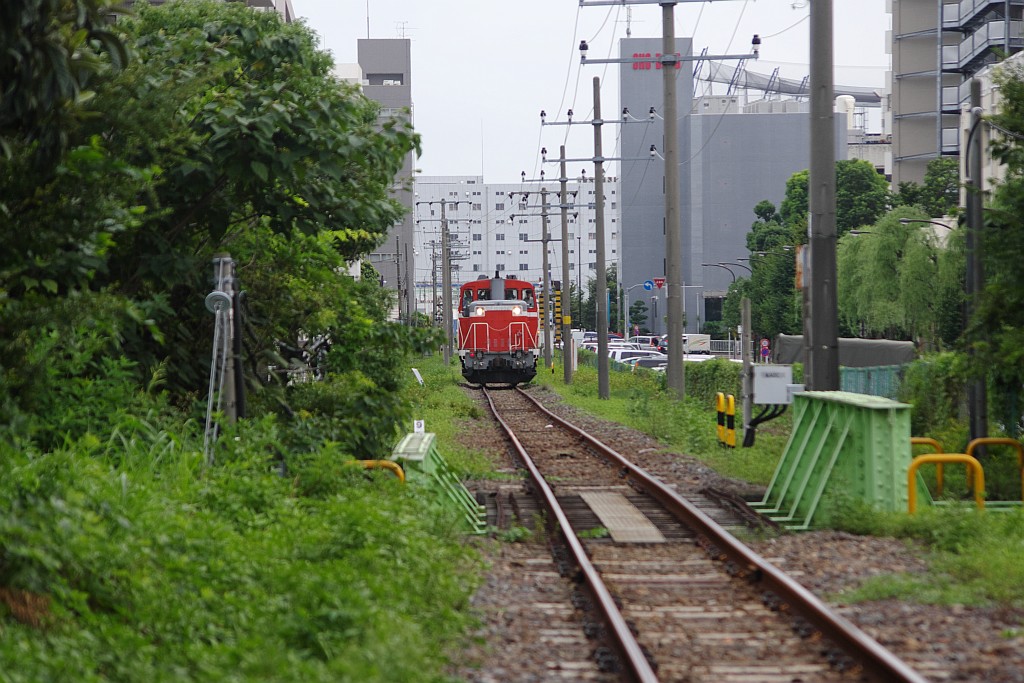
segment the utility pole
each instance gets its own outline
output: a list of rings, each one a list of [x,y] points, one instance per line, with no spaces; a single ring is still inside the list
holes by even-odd
[[[804,330],[807,388],[816,391],[833,391],[839,389],[836,242],[835,132],[833,106],[833,0],[814,0],[810,7],[810,40],[811,156],[809,170],[809,220],[808,231],[809,263],[804,273],[805,320]]]
[[[452,329],[453,325],[452,304],[451,262],[449,226],[449,221],[446,214],[446,206],[452,206],[457,208],[459,204],[468,204],[472,202],[459,200],[451,201],[442,198],[439,202],[427,201],[416,202],[417,206],[424,204],[431,206],[435,203],[440,203],[441,211],[440,220],[441,224],[442,276],[442,321],[445,337],[445,342],[443,352],[444,362],[446,366],[450,363],[452,352]]]
[[[683,317],[682,228],[680,212],[678,107],[677,103],[676,72],[681,63],[695,61],[693,57],[683,57],[676,52],[674,8],[678,2],[692,2],[700,0],[634,0],[633,4],[660,4],[662,8],[663,52],[656,60],[663,72],[664,146],[666,264],[668,347],[667,383],[680,399],[685,398],[685,376],[682,345]],[[588,45],[584,40],[580,46],[582,62],[598,63],[651,62],[651,58],[635,59],[600,59],[588,60],[586,56]],[[753,53],[748,55],[701,56],[701,59],[736,59],[757,58],[761,41],[756,34],[752,40]],[[622,4],[625,0],[580,0],[581,6]]]
[[[432,305],[432,324],[437,326],[439,313],[438,308],[437,269],[437,258],[436,241],[431,240],[431,255],[432,271],[431,275],[432,281],[433,307]]]
[[[550,367],[552,363],[552,327],[549,315],[552,309],[550,297],[551,296],[549,272],[548,245],[551,240],[548,228],[548,211],[550,206],[547,199],[548,191],[546,186],[542,186],[541,191],[542,200],[541,204],[542,234],[540,241],[543,247],[542,264],[543,275],[541,283],[545,312],[542,320],[539,320],[544,336],[544,353],[545,367]],[[519,206],[524,209],[528,208],[526,202],[530,194],[529,192],[513,192],[509,194],[510,202],[516,194],[523,194],[523,199]],[[538,214],[511,214],[510,218],[514,223],[516,216],[534,216]],[[523,183],[534,181],[527,181],[525,170],[522,174]],[[545,182],[543,170],[541,172],[540,182]],[[538,240],[526,238],[525,242],[537,242]]]
[[[746,434],[752,419],[753,390],[752,385],[751,330],[752,323],[751,304],[749,297],[743,297],[741,301],[741,329],[740,336],[742,367],[741,385],[742,401],[742,423],[744,434]]]
[[[966,238],[967,252],[966,280],[967,298],[965,326],[969,327],[972,316],[977,312],[980,295],[984,285],[981,230],[983,226],[983,209],[982,140],[975,139],[982,123],[981,92],[981,82],[976,78],[971,81],[970,97],[971,113],[971,125],[967,141],[967,188],[966,195],[968,228]],[[987,390],[985,378],[971,378],[968,387],[969,430],[971,439],[988,437],[987,401]],[[968,344],[968,354],[974,355],[972,339]]]
[[[685,398],[685,371],[683,361],[684,351],[683,346],[682,303],[685,290],[682,289],[682,229],[680,213],[678,111],[676,96],[676,64],[674,2],[662,4],[663,46],[662,53],[664,127],[666,263],[668,345],[667,386],[681,399]]]
[[[398,312],[399,322],[401,323],[403,319],[403,312],[402,307],[403,303],[407,303],[407,297],[403,295],[403,286],[401,260],[401,250],[400,239],[396,236],[395,240],[396,244],[395,260],[396,262],[396,276],[397,280],[396,285],[399,299],[398,304]]]
[[[542,259],[542,284],[544,305],[544,318],[542,322],[544,333],[544,350],[545,368],[550,368],[552,364],[552,332],[550,320],[553,308],[550,296],[548,250],[549,237],[548,222],[548,191],[546,187],[541,187],[542,199],[542,246],[543,250]]]
[[[608,344],[608,311],[607,282],[605,270],[605,239],[603,186],[604,178],[601,131],[602,127],[599,77],[593,77],[594,116],[593,124],[594,134],[595,196],[596,214],[596,237],[597,245],[596,266],[597,278],[595,296],[595,306],[597,321],[596,329],[598,338],[598,398],[607,400],[610,396]]]
[[[561,191],[562,195],[563,285],[564,290],[569,263],[568,258],[567,203],[565,199],[566,161],[590,161],[595,164],[596,260],[597,280],[595,284],[595,326],[598,336],[598,356],[599,398],[609,399],[608,318],[608,292],[605,268],[604,180],[603,161],[647,161],[649,158],[604,157],[602,150],[601,127],[606,122],[601,119],[600,96],[600,80],[596,76],[593,81],[594,109],[594,119],[589,122],[594,128],[594,156],[590,158],[566,159],[564,145],[560,147]],[[579,318],[582,322],[582,227],[577,225],[577,283],[579,306]],[[571,315],[567,321],[563,315],[563,322],[567,330],[563,335],[563,344],[567,344],[571,334]],[[571,109],[568,122],[546,123],[546,112],[541,112],[542,125],[573,125]],[[547,164],[547,149],[542,148],[542,162]],[[651,145],[650,159],[656,156],[655,146]],[[571,382],[571,374],[567,369],[566,382]],[[629,123],[625,110],[622,123]],[[585,43],[580,50],[585,52]],[[647,120],[638,122],[651,123]]]
[[[568,316],[563,309],[562,318],[562,346],[563,358],[564,381],[566,385],[572,384],[574,352],[574,341],[571,334],[572,325],[571,304],[571,297],[567,295],[569,291],[569,249],[570,245],[568,231],[567,175],[565,153],[565,147],[563,144],[560,148],[560,179],[561,231],[562,248],[561,252],[562,274],[561,284],[562,290],[562,295],[561,299],[563,308],[568,304]]]
[[[451,290],[451,266],[448,222],[446,216],[446,202],[443,198],[440,202],[441,213],[442,245],[442,313],[445,338],[445,343],[443,353],[443,358],[446,368],[450,363],[452,352],[452,313]]]

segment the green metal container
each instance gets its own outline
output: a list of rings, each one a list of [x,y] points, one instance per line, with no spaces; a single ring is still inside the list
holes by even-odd
[[[883,511],[906,511],[908,501],[907,474],[912,458],[910,439],[910,405],[882,397],[844,392],[803,392],[794,395],[794,424],[791,436],[763,500],[752,504],[760,513],[791,529],[808,529],[822,512],[831,492],[861,500]]]

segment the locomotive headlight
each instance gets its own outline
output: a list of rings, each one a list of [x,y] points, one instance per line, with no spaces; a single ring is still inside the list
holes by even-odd
[[[478,316],[483,316],[484,314],[484,308],[478,306],[475,310],[475,315]]]
[[[522,314],[522,310],[520,306],[517,305],[512,308],[512,313],[514,316],[518,316]]]

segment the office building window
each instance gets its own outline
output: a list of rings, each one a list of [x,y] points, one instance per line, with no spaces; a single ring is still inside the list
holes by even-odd
[[[495,210],[498,211],[504,210],[505,206],[503,202],[499,203],[496,203],[494,207]]]
[[[496,233],[495,236],[495,240],[498,241],[504,241],[505,237],[503,233]]]
[[[519,237],[520,241],[525,241],[529,239],[528,233],[519,233]]]
[[[495,266],[497,271],[501,272],[505,270],[505,266],[503,263],[499,263]]]
[[[524,263],[520,263],[519,268],[520,271],[525,271],[529,268],[528,264]]]
[[[482,241],[482,233],[474,233],[472,236],[473,241]]]

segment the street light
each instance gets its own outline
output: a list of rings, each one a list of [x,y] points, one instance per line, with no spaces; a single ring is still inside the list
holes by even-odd
[[[741,263],[725,262],[720,262],[716,265],[721,265],[725,266],[729,265],[736,266],[744,268],[752,274],[752,269],[751,267]],[[737,259],[737,261],[742,260],[750,260],[748,259]]]
[[[901,225],[907,225],[916,223],[923,224],[929,224],[944,229],[949,232],[940,236],[938,232],[933,229],[932,234],[936,239],[940,245],[944,246],[949,234],[955,230],[957,226],[952,226],[940,221],[926,219],[900,218],[899,221]]]
[[[736,273],[727,266],[723,264],[719,263],[702,263],[701,266],[708,267],[717,267],[722,268],[728,271],[732,278],[732,282],[734,283],[736,279]]]

